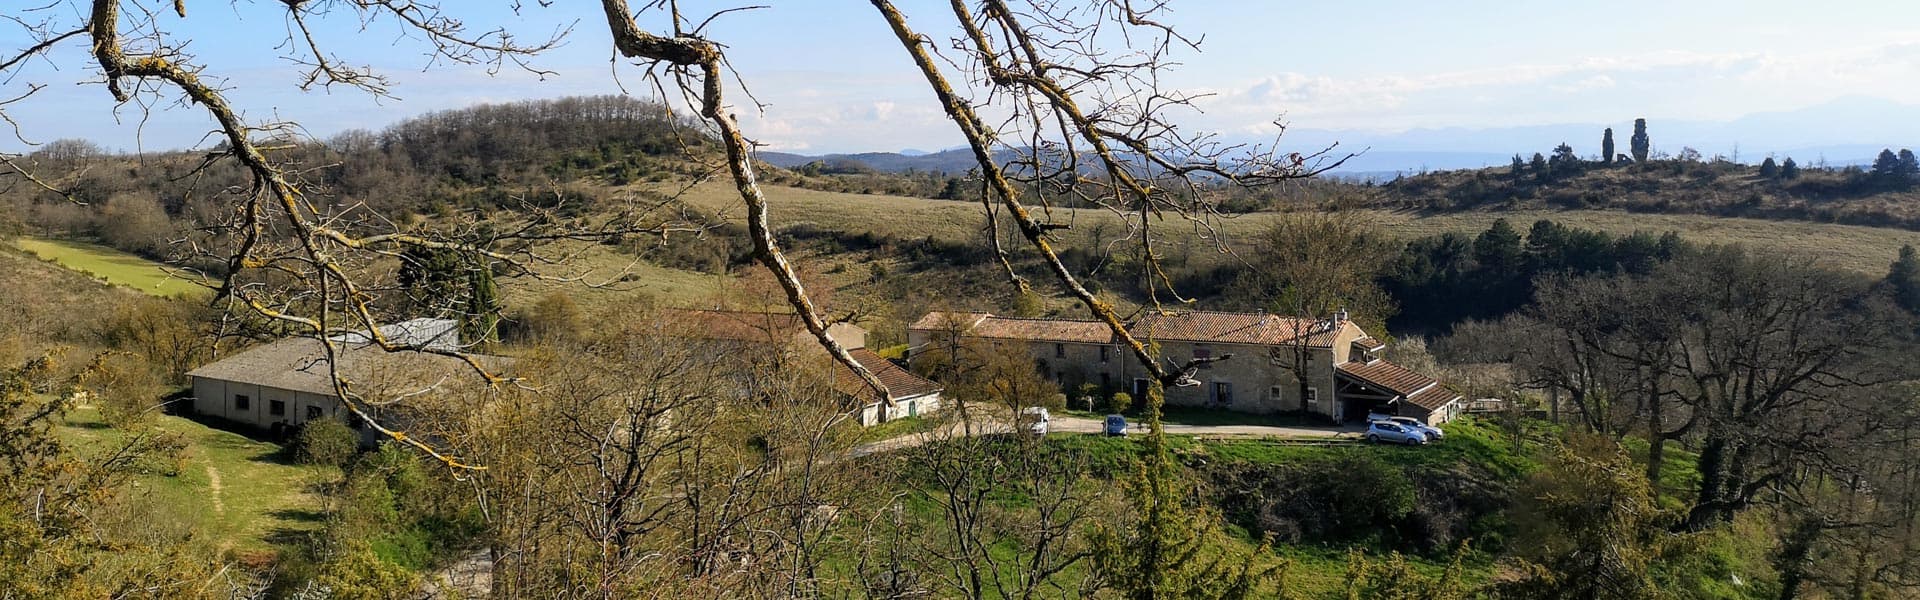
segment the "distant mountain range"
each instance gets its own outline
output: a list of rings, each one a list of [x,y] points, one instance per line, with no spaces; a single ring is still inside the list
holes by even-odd
[[[1791,156],[1807,166],[1823,162],[1833,166],[1869,163],[1882,148],[1920,147],[1920,106],[1872,98],[1850,97],[1791,111],[1756,113],[1729,121],[1694,121],[1649,119],[1649,133],[1656,152],[1675,154],[1689,146],[1710,157],[1716,155],[1752,164],[1768,156]],[[1617,152],[1626,154],[1634,116],[1628,113],[1615,123],[1580,123],[1488,128],[1427,128],[1385,133],[1353,130],[1290,129],[1282,142],[1284,150],[1310,152],[1338,142],[1340,152],[1363,152],[1333,172],[1351,177],[1379,178],[1401,173],[1506,165],[1514,154],[1548,153],[1563,141],[1584,156],[1598,156],[1603,129],[1613,127]],[[963,148],[928,153],[916,150],[814,156],[766,151],[757,155],[772,165],[791,168],[818,160],[856,162],[878,171],[964,172],[974,167],[971,151]],[[1270,143],[1250,138],[1239,141]]]

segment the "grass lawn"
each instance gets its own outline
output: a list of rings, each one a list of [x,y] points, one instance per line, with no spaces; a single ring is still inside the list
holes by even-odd
[[[203,293],[205,288],[167,273],[161,264],[127,253],[101,246],[76,242],[22,237],[14,240],[14,245],[43,259],[49,260],[69,269],[89,274],[113,284],[129,287],[151,295],[180,297]]]
[[[930,431],[940,422],[935,419],[923,417],[905,417],[862,428],[858,437],[859,443],[864,443],[878,441],[906,435]]]
[[[156,426],[184,436],[188,444],[177,475],[150,474],[137,477],[134,483],[136,498],[152,510],[153,516],[187,526],[216,547],[242,554],[272,553],[290,537],[318,529],[323,516],[318,488],[341,478],[339,469],[291,464],[284,459],[280,445],[217,429],[183,417],[157,416]],[[69,413],[59,433],[81,452],[105,450],[123,434],[101,422],[97,409],[79,408]]]

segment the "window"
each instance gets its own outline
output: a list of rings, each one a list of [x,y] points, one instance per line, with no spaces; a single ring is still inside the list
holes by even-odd
[[[1193,350],[1193,358],[1197,361],[1211,358],[1211,351],[1209,348],[1201,347],[1195,347]],[[1211,362],[1200,364],[1201,369],[1211,368]]]
[[[316,405],[309,405],[306,412],[308,420],[323,418],[325,412],[321,406]]]
[[[286,412],[285,402],[280,400],[269,400],[269,414],[273,416],[283,416]]]
[[[1148,392],[1149,381],[1144,378],[1137,378],[1133,380],[1132,394],[1137,401],[1144,402]]]
[[[1217,404],[1227,405],[1232,403],[1233,399],[1232,385],[1228,382],[1213,382],[1214,400]]]
[[[1314,407],[1318,405],[1318,391],[1316,387],[1310,387],[1306,389],[1306,404],[1310,407]]]
[[[1269,390],[1269,395],[1270,399],[1277,402],[1283,400],[1283,386],[1271,386]]]
[[[1054,343],[1054,356],[1057,358],[1064,358],[1066,355],[1066,350],[1064,344],[1060,343]]]
[[[1111,347],[1107,346],[1099,346],[1099,362],[1104,363],[1109,362],[1109,358]]]
[[[245,411],[250,410],[250,397],[247,395],[234,395],[234,407],[236,410]]]
[[[1111,376],[1107,373],[1100,373],[1100,386],[1103,390],[1111,387]]]

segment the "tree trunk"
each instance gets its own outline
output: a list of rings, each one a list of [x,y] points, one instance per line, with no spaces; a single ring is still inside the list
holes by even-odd
[[[1665,424],[1665,418],[1659,387],[1659,378],[1649,376],[1648,395],[1648,431],[1649,444],[1646,475],[1649,483],[1655,491],[1657,496],[1660,490],[1661,476],[1664,459],[1664,445],[1668,435]]]
[[[1814,517],[1807,517],[1801,521],[1784,541],[1777,567],[1780,573],[1780,590],[1777,600],[1793,600],[1798,597],[1798,592],[1806,575],[1806,569],[1811,552],[1821,533],[1820,522]]]
[[[1701,531],[1711,526],[1714,521],[1725,484],[1725,463],[1728,442],[1720,433],[1709,434],[1696,461],[1701,478],[1700,488],[1684,524],[1686,529],[1692,531]]]

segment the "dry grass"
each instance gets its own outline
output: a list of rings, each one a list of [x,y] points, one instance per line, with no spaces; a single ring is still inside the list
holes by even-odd
[[[1732,244],[1820,257],[1834,267],[1874,274],[1883,274],[1903,243],[1920,245],[1920,232],[1895,229],[1821,223],[1689,215],[1625,213],[1617,210],[1537,210],[1424,213],[1407,211],[1361,210],[1347,212],[1377,221],[1386,231],[1405,239],[1449,232],[1478,233],[1497,219],[1506,218],[1523,230],[1535,220],[1542,219],[1619,234],[1642,230],[1653,232],[1677,231],[1695,243]],[[809,222],[828,228],[910,237],[932,236],[944,240],[979,239],[983,216],[979,204],[892,196],[845,194],[780,187],[768,187],[776,227]],[[692,203],[740,219],[739,200],[728,185],[711,183],[695,188],[688,196]],[[1222,220],[1215,227],[1230,244],[1261,230],[1278,217],[1276,213],[1255,213]],[[1097,223],[1117,224],[1116,216],[1103,210],[1054,210],[1055,221],[1072,222],[1076,229],[1087,230]],[[1166,222],[1183,233],[1190,228],[1172,220]]]

